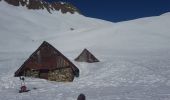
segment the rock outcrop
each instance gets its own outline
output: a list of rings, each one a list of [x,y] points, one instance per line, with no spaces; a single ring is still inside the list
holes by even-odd
[[[16,6],[24,6],[28,8],[29,9],[36,10],[45,9],[50,13],[54,12],[52,11],[57,11],[61,10],[62,13],[65,13],[70,12],[72,14],[76,13],[74,12],[80,13],[78,9],[76,7],[69,3],[61,2],[51,2],[51,3],[41,0],[3,0],[9,4]]]

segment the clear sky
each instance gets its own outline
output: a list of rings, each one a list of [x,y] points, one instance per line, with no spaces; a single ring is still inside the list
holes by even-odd
[[[170,0],[61,0],[60,1],[64,1],[69,2],[76,6],[81,12],[84,15],[90,17],[102,19],[114,22],[116,22],[128,20],[144,17],[150,16],[154,16],[162,14],[168,12],[170,12]],[[50,1],[59,1],[59,0],[47,0]]]

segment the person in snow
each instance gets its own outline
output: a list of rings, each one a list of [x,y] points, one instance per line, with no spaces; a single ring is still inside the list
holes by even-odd
[[[86,100],[86,99],[85,95],[81,93],[78,97],[77,100]]]

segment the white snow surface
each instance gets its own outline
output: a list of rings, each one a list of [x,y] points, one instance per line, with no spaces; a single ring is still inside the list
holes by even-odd
[[[151,17],[116,23],[112,23],[107,21],[86,17],[78,14],[73,15],[69,13],[63,14],[60,12],[55,12],[51,14],[44,10],[27,10],[26,8],[10,6],[2,0],[0,3],[0,100],[75,100],[80,93],[85,93],[87,100],[170,100],[170,13],[168,13],[158,16]],[[23,63],[39,46],[43,41],[47,41],[60,51],[74,63],[80,70],[80,77],[76,78],[73,82],[68,83],[58,82],[53,82],[41,79],[31,78],[26,78],[26,84],[31,91],[26,93],[18,93],[20,86],[20,82],[18,77],[13,77],[15,72]],[[84,48],[88,49],[101,61],[98,63],[87,63],[75,62],[74,60]],[[69,29],[74,27],[74,30]]]

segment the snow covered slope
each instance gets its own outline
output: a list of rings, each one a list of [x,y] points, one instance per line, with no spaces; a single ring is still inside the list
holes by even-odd
[[[76,100],[77,95],[81,93],[86,94],[88,100],[170,100],[170,20],[170,13],[168,13],[158,16],[133,20],[124,22],[114,23],[109,22],[97,19],[90,18],[77,14],[63,14],[60,12],[56,12],[52,14],[49,13],[45,10],[28,10],[22,7],[16,7],[9,5],[3,1],[0,2],[0,100],[72,100]],[[64,83],[50,82],[45,80],[30,78],[26,78],[26,83],[31,91],[27,93],[19,94],[18,91],[20,84],[19,79],[13,77],[14,73],[29,56],[44,40],[49,42],[75,63],[80,70],[80,77],[75,79],[73,83]],[[84,48],[88,49],[102,62],[91,64],[74,62],[74,60]]]
[[[71,31],[69,30],[72,28],[80,30],[83,30],[87,28],[91,28],[101,26],[103,25],[103,23],[97,20],[92,19],[83,17],[82,15],[74,14],[66,13],[68,14],[63,14],[60,12],[55,12],[52,14],[49,13],[45,10],[29,10],[23,7],[15,7],[11,5],[9,5],[3,1],[1,2],[0,3],[1,8],[0,10],[1,14],[0,17],[1,21],[0,26],[1,34],[3,34],[3,37],[1,35],[1,38],[5,38],[7,39],[0,39],[0,41],[4,46],[6,43],[10,43],[9,44],[2,48],[0,48],[1,50],[3,49],[5,50],[10,48],[11,49],[13,48],[14,44],[18,45],[18,46],[23,44],[22,42],[23,40],[27,41],[27,43],[38,40],[43,39],[48,37],[50,38],[55,36],[63,32]],[[12,41],[14,42],[9,42]]]

